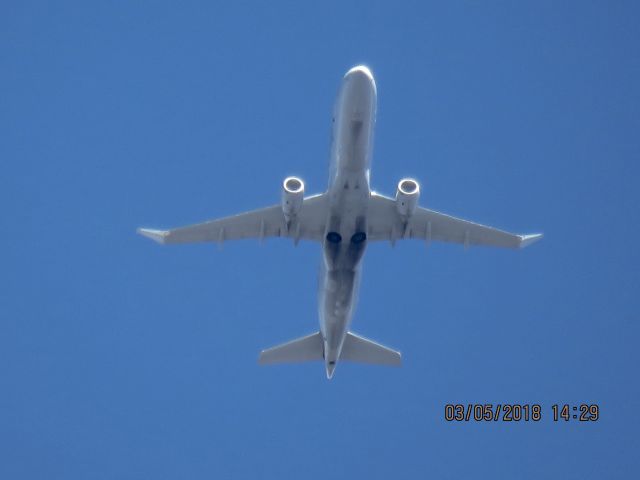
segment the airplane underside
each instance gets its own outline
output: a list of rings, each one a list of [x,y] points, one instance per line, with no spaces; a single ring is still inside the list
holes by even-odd
[[[466,247],[478,245],[508,248],[523,248],[542,238],[542,234],[517,235],[441,213],[419,206],[420,186],[416,180],[406,178],[399,181],[394,199],[371,191],[369,180],[376,112],[377,90],[373,76],[366,66],[357,66],[345,73],[333,114],[333,129],[328,190],[324,193],[305,197],[304,182],[296,177],[287,177],[283,182],[281,204],[228,217],[169,230],[138,229],[138,233],[163,244],[175,244],[201,242],[221,242],[249,238],[287,237],[296,244],[301,240],[316,241],[323,249],[318,300],[320,327],[317,332],[262,351],[258,359],[261,365],[313,361],[324,361],[327,377],[331,379],[338,361],[349,361],[369,364],[399,366],[401,362],[401,353],[349,331],[358,296],[362,261],[368,242],[387,241],[393,245],[398,240],[417,239],[427,242],[438,241],[457,243]]]

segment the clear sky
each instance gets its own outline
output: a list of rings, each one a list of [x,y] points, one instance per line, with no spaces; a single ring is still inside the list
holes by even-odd
[[[336,478],[636,478],[640,472],[638,352],[639,320],[640,35],[638,2],[245,2],[13,2],[0,7],[0,252],[0,479]],[[545,232],[545,240],[521,252],[411,242],[369,245],[353,330],[404,352],[402,369],[341,364],[328,382],[321,363],[267,368],[256,365],[258,350],[317,330],[316,289],[319,245],[278,240],[228,243],[221,252],[211,245],[162,247],[134,234],[137,226],[173,227],[278,203],[282,178],[292,173],[304,177],[309,194],[326,188],[331,109],[343,72],[360,62],[369,65],[377,78],[379,103],[372,181],[376,190],[392,195],[398,180],[407,174],[421,180],[423,206],[521,233]],[[445,423],[446,403],[515,403],[543,405],[542,422]],[[588,423],[552,421],[551,404],[600,404],[600,420]]]

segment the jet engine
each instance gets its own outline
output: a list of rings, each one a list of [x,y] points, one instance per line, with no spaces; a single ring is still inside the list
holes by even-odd
[[[417,181],[409,178],[404,178],[398,183],[396,195],[396,207],[399,214],[403,217],[409,218],[414,212],[417,206],[420,194],[420,187]]]
[[[304,195],[304,182],[299,178],[291,176],[286,178],[283,183],[282,200],[282,208],[284,216],[288,223],[292,218],[296,216],[302,206]]]

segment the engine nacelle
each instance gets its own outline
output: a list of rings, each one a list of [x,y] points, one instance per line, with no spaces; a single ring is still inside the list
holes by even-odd
[[[399,214],[403,217],[409,218],[414,212],[417,206],[420,195],[420,187],[417,181],[409,178],[404,178],[398,183],[396,195],[396,207]]]
[[[286,178],[283,183],[282,200],[282,208],[284,216],[287,222],[297,215],[302,206],[304,195],[304,182],[299,178],[291,176]]]

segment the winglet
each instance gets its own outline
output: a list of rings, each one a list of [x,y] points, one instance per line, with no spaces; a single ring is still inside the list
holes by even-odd
[[[138,228],[137,233],[141,235],[151,239],[157,242],[157,243],[164,244],[166,238],[169,233],[168,231],[149,229],[142,228]]]
[[[520,235],[520,241],[519,248],[524,248],[534,243],[543,238],[543,234],[531,234],[527,235]]]

